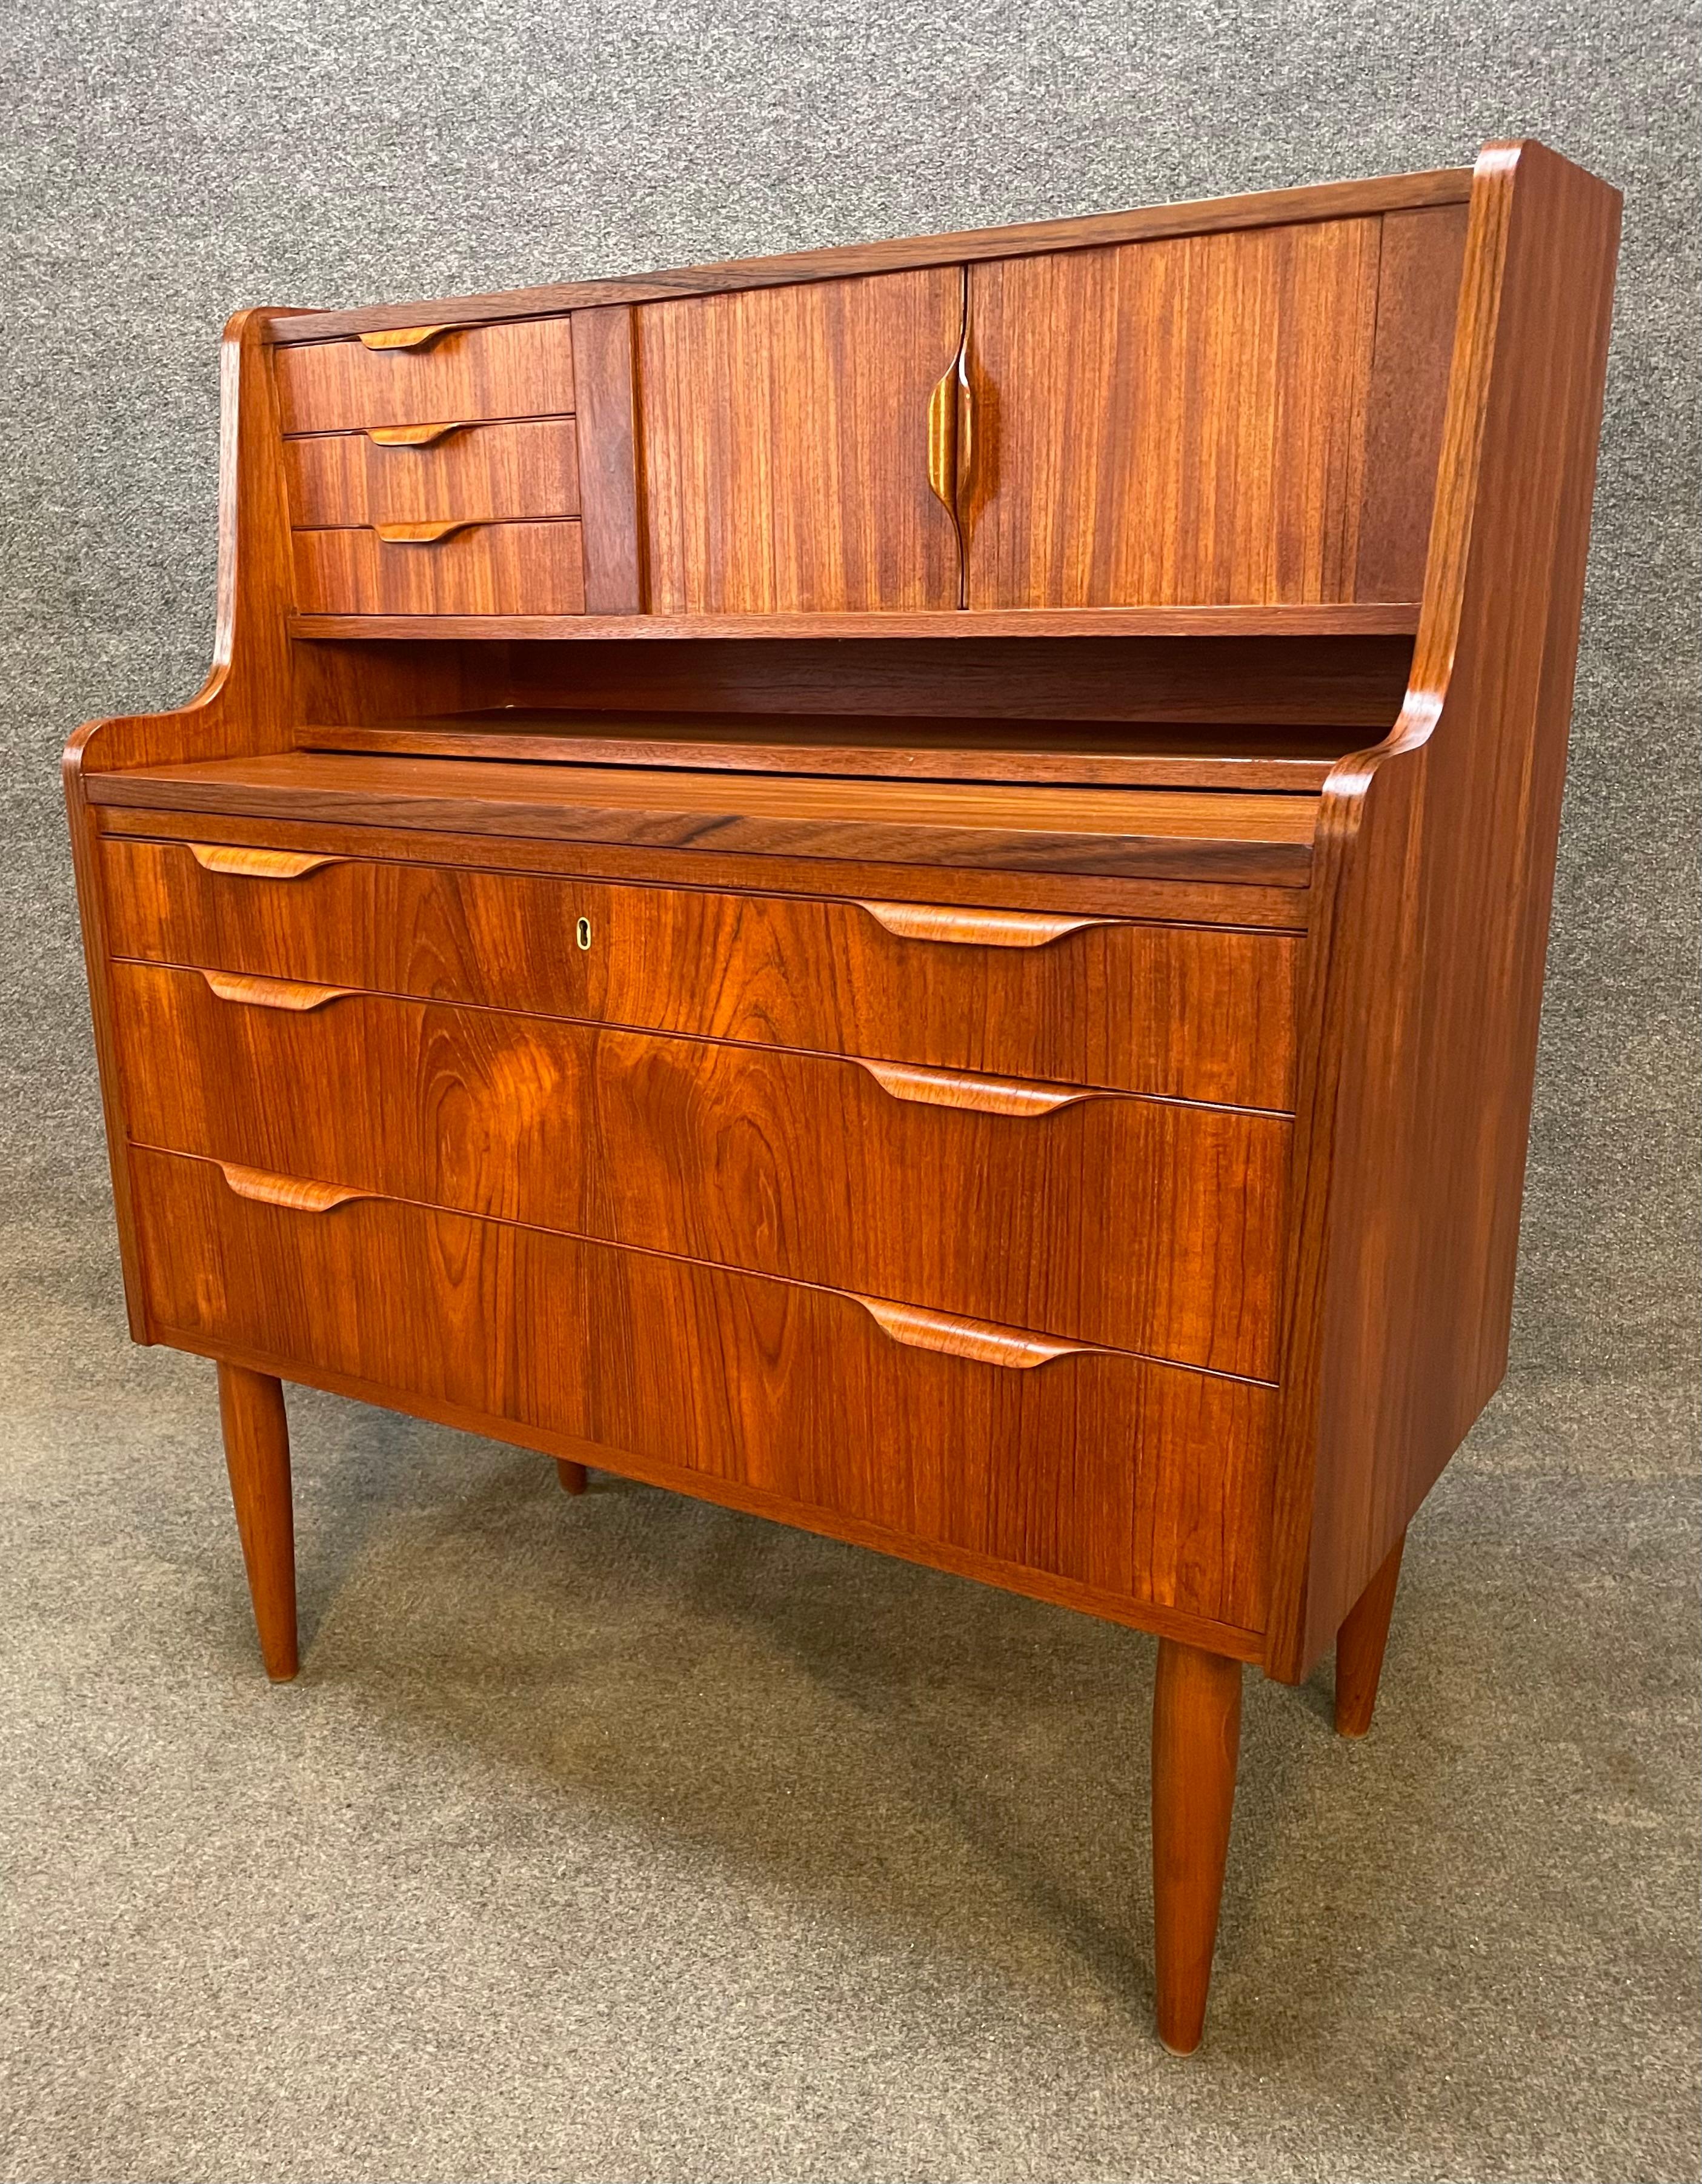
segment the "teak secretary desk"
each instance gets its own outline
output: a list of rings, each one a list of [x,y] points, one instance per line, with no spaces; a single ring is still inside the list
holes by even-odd
[[[132,1333],[217,1359],[225,1446],[266,1668],[297,1668],[285,1379],[348,1394],[553,1454],[572,1492],[589,1462],[1149,1630],[1159,1639],[1152,1769],[1158,2023],[1176,2050],[1200,2037],[1233,1797],[1242,1663],[1294,1682],[1335,1646],[1338,1727],[1368,1727],[1407,1524],[1503,1373],[1618,221],[1618,193],[1535,143],[1453,170],[405,307],[239,313],[226,333],[218,664],[181,710],[86,727],[65,764]]]

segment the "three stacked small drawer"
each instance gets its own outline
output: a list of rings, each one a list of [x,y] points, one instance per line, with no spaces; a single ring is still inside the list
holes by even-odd
[[[585,602],[571,322],[566,316],[280,346],[275,354],[293,542],[298,608],[304,613],[414,615],[581,613]]]

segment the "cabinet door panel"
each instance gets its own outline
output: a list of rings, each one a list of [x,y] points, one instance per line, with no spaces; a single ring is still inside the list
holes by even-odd
[[[959,563],[953,521],[929,488],[926,418],[931,390],[952,363],[962,334],[963,274],[954,267],[674,300],[641,307],[635,316],[651,611],[664,614],[955,609],[959,600]]]
[[[1339,601],[1353,596],[1370,366],[1375,325],[1379,223],[1358,220],[1186,237],[991,262],[970,267],[968,376],[975,408],[974,458],[965,503],[968,604],[981,608]]]

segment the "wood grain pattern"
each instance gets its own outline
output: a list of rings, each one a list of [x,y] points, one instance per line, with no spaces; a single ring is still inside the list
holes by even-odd
[[[679,643],[723,638],[948,639],[960,643],[1002,638],[1105,639],[1148,637],[1412,637],[1419,618],[1415,603],[1347,602],[996,610],[918,609],[684,611],[653,604],[648,615],[619,616],[535,611],[444,614],[427,623],[421,610],[383,613],[360,623],[345,613],[298,612],[287,620],[290,635],[305,639],[357,638],[521,639],[529,643],[629,641]]]
[[[298,748],[546,762],[691,767],[695,770],[968,781],[1052,781],[1078,785],[1318,789],[1353,738],[1348,731],[1322,732],[1308,740],[1277,727],[1237,735],[1219,727],[1207,737],[1185,725],[1147,728],[1111,722],[871,721],[868,717],[757,716],[524,711],[511,708],[482,713],[345,727],[307,723],[298,733]],[[1331,755],[1306,753],[1307,740]]]
[[[927,414],[932,387],[957,351],[962,321],[961,276],[921,271],[869,279],[746,291],[645,306],[636,313],[636,347],[650,612],[656,617],[956,610],[960,591],[955,526],[928,488]]]
[[[756,641],[706,638],[660,644],[530,642],[509,647],[504,701],[521,705],[732,713],[1078,721],[1274,724],[1310,731],[1340,725],[1388,733],[1403,705],[1412,658],[1410,635],[1210,635],[1078,637],[975,638],[963,615],[951,617],[949,641],[887,636],[878,644],[770,637]],[[441,646],[408,647],[416,666],[413,702],[362,703],[357,719],[452,710],[430,695],[431,660],[449,671]],[[338,662],[356,682],[374,654],[389,660],[400,645],[321,642],[301,647],[328,682]],[[306,717],[321,722],[351,716],[324,709],[334,690],[321,686]],[[489,659],[497,648],[462,644],[452,657]],[[466,698],[466,707],[497,700]]]
[[[304,611],[358,615],[423,616],[475,615],[501,604],[544,615],[574,614],[582,610],[585,595],[580,524],[572,521],[424,526],[386,537],[372,528],[298,529],[293,535],[297,599]]]
[[[1540,999],[1618,230],[1619,194],[1537,144],[1488,147],[1474,188],[1425,606],[1409,703],[1390,738],[1338,768],[1325,793],[1297,1146],[1272,1666],[1283,1677],[1303,1677],[1393,1545],[1504,1372]]]
[[[1195,2052],[1203,2034],[1232,1816],[1238,1758],[1243,1676],[1240,1661],[1167,1640],[1159,1646],[1153,1702],[1152,1782],[1156,2008],[1159,2037],[1171,2052],[1183,2056]]]
[[[1273,1375],[1286,1118],[987,1078],[364,994],[305,1010],[225,1001],[200,973],[120,961],[114,975],[131,1126],[138,1141],[265,1172],[569,1231],[1254,1378]],[[951,1206],[950,1222],[918,1221],[918,1206]]]
[[[1054,874],[821,859],[790,861],[763,856],[454,833],[319,821],[304,823],[199,812],[181,813],[107,805],[91,808],[98,834],[112,838],[320,850],[341,857],[703,889],[873,900],[896,883],[917,902],[1101,916],[1169,924],[1195,924],[1291,935],[1304,933],[1309,899],[1308,890],[1210,881]]]
[[[287,440],[284,453],[293,522],[307,528],[452,520],[459,523],[578,515],[581,508],[576,425],[572,418],[421,428],[432,437],[382,437],[377,432],[340,433]]]
[[[779,1496],[823,1518],[870,1524],[907,1540],[923,1559],[941,1546],[1073,1582],[1120,1602],[1131,1619],[1147,1606],[1256,1630],[1263,1616],[1261,1552],[1271,1390],[1099,1350],[1013,1372],[893,1341],[857,1301],[830,1292],[397,1203],[357,1200],[322,1217],[256,1204],[232,1195],[213,1164],[139,1150],[135,1156],[153,1318],[173,1339],[275,1357],[542,1430],[632,1454]],[[549,1340],[516,1345],[503,1336],[514,1325],[547,1329]]]
[[[422,347],[375,353],[356,338],[276,348],[274,359],[282,426],[287,434],[382,426],[572,414],[575,407],[572,350],[566,317],[539,317],[499,324],[456,327]]]
[[[630,309],[617,308],[574,312],[571,320],[578,410],[583,437],[582,515],[587,611],[598,616],[642,614],[648,601],[639,499],[639,460],[633,323]]]
[[[957,945],[896,935],[858,904],[797,895],[724,893],[353,859],[285,884],[208,876],[181,845],[113,838],[103,845],[114,910],[110,946],[123,956],[952,1069],[1277,1110],[1291,1106],[1299,943],[1291,935],[1124,922],[1088,923],[1041,947]],[[602,942],[586,953],[566,944],[582,914]]]
[[[1378,261],[1378,222],[1359,219],[990,262],[970,271],[968,381],[980,419],[974,467],[962,512],[968,547],[967,601],[972,610],[1348,601],[1353,593]]]
[[[896,241],[879,241],[611,279],[565,283],[497,294],[316,312],[299,329],[291,316],[276,317],[269,329],[271,339],[281,344],[407,326],[424,316],[446,323],[467,323],[605,305],[639,304],[667,297],[825,280],[1147,239],[1354,217],[1465,201],[1472,179],[1470,169],[1445,169],[1419,174],[1341,181]]]
[[[232,1363],[220,1362],[218,1373],[219,1397],[226,1467],[265,1671],[273,1681],[292,1680],[299,1669],[292,1493],[287,1423],[278,1379]]]
[[[91,789],[95,801],[148,808],[366,823],[774,855],[1166,877],[1305,887],[1317,800],[1300,794],[1223,794],[718,776],[617,768],[568,768],[302,751],[276,758],[145,769],[102,777]]]
[[[1353,595],[1361,600],[1411,599],[1421,593],[1437,485],[1466,233],[1466,206],[1457,204],[1384,215],[1381,224],[1376,343],[1366,396],[1365,456]]]

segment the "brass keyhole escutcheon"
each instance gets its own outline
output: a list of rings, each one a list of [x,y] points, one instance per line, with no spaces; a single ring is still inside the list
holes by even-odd
[[[581,950],[589,951],[592,945],[592,925],[589,917],[582,916],[578,918],[575,931],[576,944]]]

